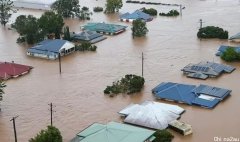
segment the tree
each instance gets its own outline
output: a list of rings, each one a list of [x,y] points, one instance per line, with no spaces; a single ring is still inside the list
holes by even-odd
[[[143,12],[148,14],[152,16],[157,16],[157,12],[158,13],[156,9],[151,8],[147,9],[145,7],[143,8],[142,9]]]
[[[13,7],[13,2],[10,0],[0,0],[0,19],[1,25],[4,25],[5,26],[7,22],[8,24],[9,19],[11,16],[12,15],[11,12],[14,12]]]
[[[90,20],[90,15],[92,15],[92,13],[90,12],[88,7],[82,7],[81,11],[79,11],[81,12],[76,15],[80,20]]]
[[[237,61],[239,61],[240,59],[240,53],[236,52],[237,51],[233,48],[235,47],[229,47],[231,48],[227,48],[225,52],[224,51],[221,57],[222,59],[228,62]]]
[[[221,28],[213,26],[206,26],[208,27],[200,28],[197,34],[198,38],[215,38],[224,39],[228,39],[228,31],[226,31]]]
[[[65,28],[64,26],[64,35],[63,39],[66,40],[70,41],[71,40],[69,28],[67,25]]]
[[[49,11],[47,12],[46,12],[42,15],[38,21],[39,22],[39,26],[41,29],[44,35],[50,35],[54,33],[55,37],[55,38],[60,39],[60,34],[62,33],[62,29],[64,25],[64,22],[62,16],[54,13],[54,12]]]
[[[119,11],[119,8],[120,10],[123,5],[122,0],[107,0],[106,6],[105,13],[114,13]]]
[[[44,39],[44,35],[42,33],[38,23],[38,19],[35,17],[31,15],[25,16],[27,15],[21,15],[19,16],[18,16],[15,22],[15,23],[12,24],[12,28],[16,29],[16,30],[20,35],[19,39],[21,39],[21,41],[25,41],[29,44],[33,44],[40,41]]]
[[[146,22],[145,22],[140,19],[136,19],[138,20],[134,20],[132,24],[133,28],[132,26],[132,32],[133,38],[135,36],[139,37],[144,36],[147,34],[148,30],[146,26]]]
[[[2,100],[2,96],[4,93],[4,88],[6,87],[5,83],[1,80],[0,81],[0,100]]]
[[[30,139],[29,142],[60,142],[64,141],[62,139],[61,133],[56,127],[52,126],[48,126],[47,129],[48,130],[41,130],[39,134],[33,138]]]
[[[157,130],[154,134],[155,138],[156,137],[153,142],[171,142],[174,137],[171,133],[166,130]]]

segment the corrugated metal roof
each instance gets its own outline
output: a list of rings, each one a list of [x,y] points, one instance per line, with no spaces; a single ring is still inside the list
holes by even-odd
[[[136,104],[132,104],[129,106],[128,106],[119,112],[119,113],[124,115],[127,116],[124,121],[124,122],[136,125],[143,126],[148,128],[159,129],[163,129],[167,128],[169,123],[174,120],[178,119],[180,116],[184,111],[184,109],[178,106],[161,103],[154,102],[150,101],[146,101],[140,105]]]
[[[229,96],[231,92],[231,90],[206,85],[202,85],[202,84],[196,87],[191,85],[181,84],[169,82],[165,83],[166,82],[162,83],[153,89],[153,93],[154,93],[156,98],[171,100],[175,101],[182,102],[186,103],[190,105],[196,105],[208,108],[212,108],[216,105],[222,100]],[[190,87],[185,87],[188,86]],[[178,89],[181,88],[183,89]],[[205,96],[202,95],[204,94]],[[185,97],[180,97],[183,96]]]
[[[240,39],[240,33],[237,33],[237,34],[230,37],[229,40]]]
[[[204,74],[210,77],[215,76],[213,77],[217,76],[221,75],[220,74],[225,72],[230,73],[236,69],[235,67],[227,65],[217,63],[213,62],[208,62],[209,61],[205,62],[201,62],[196,64],[190,64],[186,66],[181,70],[188,75],[189,74],[196,73],[200,74],[198,73]]]
[[[128,27],[126,26],[118,25],[114,24],[100,23],[88,23],[88,24],[83,26],[83,30],[84,29],[91,31],[101,32],[114,33],[124,30]]]
[[[155,95],[155,97],[170,100],[172,100],[185,103],[191,105],[192,101],[196,96],[193,92],[193,91],[196,86],[194,85],[181,84],[169,82],[163,82],[152,90],[152,91]]]
[[[85,129],[81,132],[77,134],[76,138],[74,138],[71,142],[117,142],[143,142],[146,140],[151,138],[151,136],[156,132],[151,130],[150,130],[133,126],[125,124],[123,124],[115,122],[109,122],[109,123],[105,125],[103,124],[95,123]]]
[[[141,19],[145,21],[151,21],[153,19],[151,15],[150,17],[150,15],[143,12],[139,10],[136,10],[136,11],[132,13],[128,13],[128,12],[120,16],[121,19],[132,19],[136,20],[137,19]]]

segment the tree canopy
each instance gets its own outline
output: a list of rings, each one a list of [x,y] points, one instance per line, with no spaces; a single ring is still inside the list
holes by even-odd
[[[55,34],[55,38],[60,38],[60,35],[62,31],[63,25],[64,27],[64,22],[62,16],[54,13],[55,12],[45,12],[40,18],[38,21],[39,22],[39,26],[41,29],[44,35],[48,35],[53,33]]]
[[[132,32],[133,38],[135,36],[139,37],[144,36],[147,34],[148,30],[146,26],[146,22],[145,22],[140,19],[136,19],[138,20],[134,20],[132,24]]]
[[[120,10],[123,5],[122,0],[107,0],[106,3],[107,1],[106,6],[105,13],[114,13],[119,11],[119,8]]]
[[[48,126],[46,130],[41,130],[35,137],[30,139],[29,142],[60,142],[64,141],[62,139],[61,133],[56,127],[52,126]]]
[[[0,81],[0,101],[2,98],[2,94],[4,94],[4,88],[6,87],[5,83],[1,80]]]
[[[90,19],[90,17],[91,13],[87,7],[83,7],[81,10],[79,3],[79,0],[56,0],[58,1],[54,2],[52,6],[51,5],[52,10],[56,11],[57,13],[65,18],[72,18],[77,17],[81,20],[86,20]]]
[[[229,47],[231,48],[227,48],[225,52],[224,51],[221,57],[222,59],[228,62],[236,61],[240,61],[240,53],[236,52],[234,48],[235,47]]]
[[[197,34],[198,38],[215,38],[224,39],[228,39],[228,31],[226,31],[221,28],[213,26],[208,26],[206,27],[200,28]]]
[[[0,0],[0,19],[1,25],[4,25],[5,26],[7,22],[8,24],[9,19],[11,16],[12,15],[11,12],[14,12],[13,7],[13,1],[9,0]]]
[[[174,137],[171,133],[166,130],[157,130],[154,134],[155,138],[156,137],[154,141],[152,142],[171,142]]]
[[[22,41],[26,41],[29,44],[33,44],[42,40],[43,40],[44,36],[41,31],[40,27],[39,26],[38,19],[35,17],[31,15],[25,16],[27,15],[22,15],[18,16],[15,22],[15,23],[12,24],[12,28],[16,29],[16,30],[20,35],[20,39],[21,37]]]

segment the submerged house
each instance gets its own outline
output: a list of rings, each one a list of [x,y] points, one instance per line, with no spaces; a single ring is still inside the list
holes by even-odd
[[[148,14],[145,13],[139,10],[136,10],[136,11],[132,13],[128,13],[128,12],[120,16],[120,21],[133,22],[133,20],[141,19],[142,20],[146,22],[152,21],[153,19],[153,17]]]
[[[193,85],[183,84],[168,82],[164,82],[162,83],[161,83],[153,89],[152,88],[152,92],[157,99],[161,99],[183,103],[190,105],[195,105],[200,106],[206,108],[213,108],[221,101],[225,99],[230,95],[231,91],[231,90],[206,85],[202,85],[202,84],[198,86]]]
[[[236,69],[235,67],[227,65],[211,62],[201,62],[197,64],[190,64],[186,66],[182,69],[183,73],[187,75],[187,77],[190,77],[200,79],[205,79],[209,77],[216,77],[223,73],[230,73]]]
[[[25,65],[17,64],[13,62],[12,63],[8,62],[0,62],[0,80],[6,80],[11,78],[15,78],[21,76],[30,72],[30,71],[33,67]]]
[[[105,124],[95,123],[93,124],[88,127],[82,131],[77,134],[76,137],[71,140],[71,142],[151,142],[156,138],[152,135],[156,132],[155,131],[128,125],[115,122],[109,122],[108,124],[104,125]]]
[[[94,31],[88,31],[86,30],[80,33],[72,33],[71,35],[71,39],[75,40],[73,41],[83,42],[87,42],[92,43],[92,44],[103,40],[107,38],[108,37],[106,37],[101,34]]]
[[[113,24],[101,23],[88,23],[88,24],[83,26],[82,29],[84,30],[93,31],[103,34],[111,35],[115,35],[125,31],[127,27],[127,26]]]
[[[165,129],[169,126],[167,125],[174,120],[178,119],[185,110],[179,106],[162,103],[154,102],[150,101],[146,101],[141,104],[132,104],[128,106],[119,112],[120,115],[124,117],[125,117],[124,122],[127,123],[135,125],[142,126],[147,128],[158,129]]]
[[[235,40],[240,41],[240,33],[237,33],[237,34],[230,37],[229,40]]]
[[[63,56],[74,52],[75,50],[75,46],[74,44],[70,42],[65,40],[55,39],[53,40],[45,40],[39,43],[35,46],[28,49],[27,51],[27,55],[35,57],[43,58],[48,59],[57,59],[59,55]]]
[[[51,5],[57,0],[13,0],[13,3],[14,7],[19,8],[37,9],[44,10],[51,10]]]
[[[218,50],[216,54],[214,55],[218,56],[222,56],[222,55],[228,48],[232,48],[238,53],[240,53],[240,47],[235,47],[229,46],[221,45]]]

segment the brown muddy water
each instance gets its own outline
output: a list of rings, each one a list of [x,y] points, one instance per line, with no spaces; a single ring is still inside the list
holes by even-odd
[[[146,23],[149,30],[148,37],[132,39],[131,34],[131,25],[127,23],[118,22],[118,14],[112,15],[105,15],[102,13],[94,13],[91,22],[100,22],[104,21],[121,24],[128,25],[127,31],[119,35],[109,37],[105,40],[96,44],[98,48],[96,53],[87,52],[83,53],[77,52],[62,59],[62,74],[60,75],[58,71],[58,61],[52,61],[36,58],[26,56],[26,45],[20,45],[15,43],[18,36],[16,32],[0,27],[0,61],[13,61],[24,64],[33,66],[34,68],[31,73],[17,79],[13,79],[6,82],[7,86],[3,100],[1,104],[2,111],[0,113],[0,142],[10,142],[14,140],[11,117],[19,115],[16,121],[18,140],[20,142],[25,142],[47,126],[50,122],[49,102],[53,102],[55,111],[53,121],[54,125],[58,127],[61,131],[65,142],[68,142],[78,132],[94,122],[106,123],[110,121],[122,122],[117,112],[126,106],[131,103],[140,103],[146,100],[155,100],[151,93],[151,89],[163,81],[168,81],[193,84],[205,84],[227,88],[232,90],[232,96],[212,110],[186,105],[179,105],[187,111],[182,115],[181,120],[192,125],[194,131],[192,135],[184,137],[174,132],[175,137],[173,142],[179,142],[183,141],[190,142],[210,142],[214,141],[214,137],[240,137],[240,113],[239,109],[240,105],[240,86],[239,88],[240,63],[230,63],[238,69],[230,74],[225,74],[215,79],[209,79],[205,81],[187,78],[182,75],[181,68],[191,62],[196,63],[202,61],[213,61],[222,63],[223,61],[214,55],[220,44],[231,45],[239,45],[236,43],[225,40],[199,40],[196,36],[199,26],[199,19],[203,19],[203,25],[213,25],[221,27],[229,31],[230,36],[240,31],[240,1],[236,0],[194,0],[190,1],[186,0],[179,1],[169,0],[164,0],[163,3],[175,3],[184,5],[183,15],[176,18],[155,17],[152,22]],[[144,52],[144,76],[146,81],[145,86],[142,92],[131,96],[125,95],[118,95],[117,97],[111,98],[104,96],[103,91],[105,87],[126,74],[131,73],[141,75],[141,53]],[[104,6],[105,1],[101,0],[82,0],[80,5],[92,7],[99,6]],[[64,22],[70,26],[71,31],[79,31],[81,25],[87,23],[71,19]],[[39,17],[43,11],[27,10],[18,10],[20,11],[12,16],[11,23],[20,14],[32,14]],[[124,4],[121,13],[132,11],[144,5]],[[164,12],[177,7],[154,6],[145,6],[157,8],[159,12]],[[161,102],[170,103],[165,101],[158,101]]]

